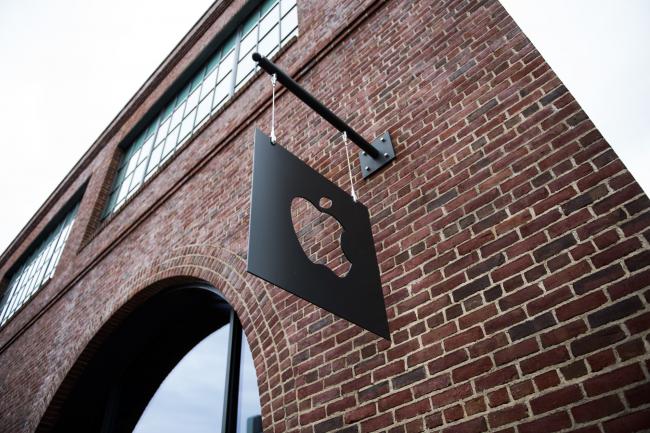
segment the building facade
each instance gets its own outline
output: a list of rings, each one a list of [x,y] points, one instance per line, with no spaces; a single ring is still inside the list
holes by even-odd
[[[0,258],[2,300],[0,318],[0,432],[131,431],[150,396],[176,361],[204,336],[227,323],[240,325],[250,346],[256,371],[264,432],[484,432],[632,432],[650,428],[650,289],[650,215],[648,198],[543,58],[497,1],[294,0],[267,1],[217,0],[99,137]],[[397,160],[365,181],[354,164],[354,181],[360,200],[369,208],[391,336],[387,341],[246,273],[254,128],[271,131],[271,80],[249,58],[254,50],[264,53],[370,141],[388,130],[396,147]],[[279,85],[274,99],[277,141],[347,192],[348,168],[340,133]],[[339,236],[331,222],[298,209],[294,223],[311,259],[344,273],[346,263],[337,246]],[[236,361],[237,341],[223,353]]]

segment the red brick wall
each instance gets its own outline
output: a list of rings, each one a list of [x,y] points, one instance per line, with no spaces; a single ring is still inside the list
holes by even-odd
[[[34,221],[21,243],[3,256],[0,271],[5,273],[47,219],[82,182],[89,180],[79,215],[55,278],[0,332],[0,432],[33,431],[84,347],[117,310],[142,289],[171,276],[200,277],[222,290],[241,318],[257,366],[265,431],[320,432],[510,431],[514,432],[557,431],[608,432],[650,429],[649,355],[650,215],[647,197],[567,90],[498,2],[320,1],[299,1],[300,37],[276,60],[370,140],[387,129],[396,143],[397,161],[366,182],[354,173],[360,199],[370,210],[392,337],[390,344],[245,273],[253,126],[269,127],[270,86],[267,76],[256,79],[108,223],[87,232],[110,170],[119,140],[243,2],[235,1],[217,18],[194,30],[152,81],[73,172],[40,220]],[[281,90],[277,103],[278,141],[329,178],[347,190],[345,156],[337,133],[295,98]],[[336,266],[341,259],[330,243],[331,236],[311,250],[314,258]],[[304,237],[315,239],[303,220]]]

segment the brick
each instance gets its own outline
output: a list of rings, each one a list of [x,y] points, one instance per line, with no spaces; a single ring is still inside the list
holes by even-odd
[[[534,250],[533,254],[537,262],[543,261],[553,256],[557,255],[561,252],[576,244],[576,240],[572,234],[568,234]]]
[[[513,275],[521,272],[529,267],[533,264],[533,261],[529,255],[525,255],[514,260],[510,262],[493,271],[490,275],[495,283],[503,280]]]
[[[503,387],[496,390],[489,392],[487,395],[489,407],[492,408],[502,406],[510,402],[510,399],[506,387]]]
[[[629,258],[625,260],[625,264],[628,270],[632,272],[639,270],[645,267],[650,266],[650,251],[646,250],[634,255]]]
[[[426,375],[424,367],[420,367],[402,374],[392,379],[392,384],[394,389],[398,389],[403,387],[408,386],[425,378]]]
[[[391,414],[383,414],[376,417],[372,418],[366,420],[361,423],[361,432],[364,433],[376,431],[389,426],[393,424],[394,422]]]
[[[587,332],[587,327],[582,319],[578,319],[545,333],[541,334],[542,347],[550,347],[564,342],[577,336]]]
[[[623,276],[624,272],[622,268],[618,263],[607,268],[594,273],[577,281],[573,285],[574,289],[577,294],[583,294],[594,289],[602,287],[607,283],[614,281]]]
[[[531,433],[546,432],[550,433],[562,430],[571,426],[572,424],[570,417],[564,410],[560,412],[557,412],[530,422],[523,423],[518,426],[518,431],[521,433]]]
[[[526,310],[530,316],[534,316],[540,313],[548,310],[554,306],[563,302],[571,298],[573,295],[568,286],[565,286],[549,292],[543,296],[537,298],[526,304]]]
[[[457,289],[452,292],[452,296],[455,302],[462,300],[490,286],[490,282],[488,276],[484,276],[465,285]]]
[[[584,360],[580,360],[565,366],[560,369],[561,372],[565,379],[566,380],[570,380],[578,378],[583,376],[588,373],[586,365]]]
[[[528,410],[526,406],[522,404],[519,404],[514,406],[494,412],[488,413],[488,421],[491,428],[494,428],[520,420],[528,416]]]
[[[511,362],[516,359],[529,355],[538,351],[539,347],[535,338],[531,338],[511,345],[495,353],[494,358],[497,365],[502,365]]]
[[[530,401],[530,405],[532,412],[536,415],[573,403],[580,401],[583,397],[578,385],[571,385],[560,389],[550,392],[538,397],[534,398]]]
[[[644,308],[642,303],[638,297],[634,296],[634,297],[627,298],[614,304],[597,311],[588,316],[589,323],[592,328],[595,328],[631,315]]]
[[[477,391],[482,391],[501,385],[519,377],[519,375],[516,368],[512,365],[479,377],[475,381],[475,387]]]
[[[590,265],[585,260],[578,263],[558,272],[553,273],[544,279],[543,283],[546,289],[549,290],[553,289],[577,279],[591,271]]]
[[[521,361],[520,363],[521,369],[524,374],[528,374],[550,366],[560,364],[568,360],[570,356],[567,350],[563,345],[543,352],[530,358]]]
[[[505,259],[505,255],[502,253],[493,256],[479,263],[472,267],[467,270],[467,274],[470,279],[476,278],[476,277],[489,271],[499,266],[504,263]]]
[[[583,423],[606,417],[622,411],[624,408],[619,398],[615,395],[610,395],[575,407],[570,410],[577,423]]]
[[[625,334],[619,326],[615,325],[592,333],[586,336],[572,342],[571,345],[571,351],[574,356],[578,356],[586,354],[607,346],[612,344],[625,338]]]
[[[502,311],[504,311],[516,306],[522,305],[527,301],[533,299],[537,297],[543,293],[542,289],[537,285],[531,285],[519,290],[504,297],[499,301],[499,305]]]
[[[508,330],[508,332],[513,342],[514,341],[521,339],[538,332],[544,329],[552,326],[557,323],[553,315],[549,312],[536,317],[535,318],[514,326]]]
[[[434,394],[431,398],[431,401],[434,406],[440,407],[445,406],[453,402],[456,402],[466,398],[472,395],[472,391],[470,383],[465,383],[452,388],[451,388],[439,393]]]
[[[584,389],[588,396],[593,396],[608,392],[645,379],[644,373],[643,372],[638,364],[633,364],[628,366],[622,367],[610,372],[598,375],[589,379],[584,382]]]
[[[642,431],[644,429],[650,429],[650,409],[646,409],[639,411],[625,414],[617,418],[603,423],[603,429],[605,433],[629,432],[629,433]]]
[[[556,309],[556,315],[560,321],[566,321],[576,316],[592,310],[608,302],[606,295],[602,291],[598,291],[583,296],[561,306]]]
[[[597,372],[606,368],[612,365],[616,362],[614,351],[610,348],[611,349],[606,349],[589,356],[586,360],[591,368],[592,372]]]
[[[434,360],[429,363],[427,367],[430,374],[435,374],[448,369],[465,361],[469,358],[465,349],[461,349]]]
[[[626,321],[625,325],[631,334],[635,334],[643,332],[650,329],[650,312],[648,312],[635,317]]]
[[[607,265],[622,257],[623,257],[640,248],[641,244],[637,238],[632,238],[625,241],[621,242],[598,254],[594,255],[591,259],[596,267],[602,267]]]
[[[487,425],[484,417],[480,417],[454,425],[443,430],[442,433],[481,433],[487,431]]]
[[[620,359],[623,361],[643,355],[645,352],[644,342],[640,339],[634,339],[636,340],[627,341],[617,347],[616,350]]]
[[[461,382],[481,374],[488,371],[492,368],[492,360],[488,357],[483,357],[471,362],[467,364],[452,370],[452,377],[455,383]]]
[[[424,399],[419,401],[413,402],[406,406],[400,408],[395,411],[395,418],[397,422],[401,421],[421,415],[427,413],[431,411],[431,404],[429,399]]]
[[[338,416],[319,423],[314,426],[314,433],[323,433],[331,431],[336,429],[340,429],[343,425],[343,416]]]
[[[448,388],[451,384],[451,376],[448,374],[442,374],[417,384],[412,387],[414,396],[416,399],[424,395],[432,393],[441,389]]]
[[[578,196],[570,200],[561,207],[565,215],[568,215],[577,210],[591,204],[597,200],[603,197],[607,194],[607,187],[604,185],[600,185],[585,193]]]
[[[650,403],[650,383],[645,383],[628,390],[624,394],[629,406],[633,408]]]
[[[485,330],[488,335],[494,333],[498,331],[506,328],[525,319],[526,315],[522,308],[517,308],[488,321],[485,324]]]
[[[482,330],[478,325],[461,333],[450,337],[444,340],[443,343],[445,351],[452,351],[460,347],[474,342],[481,339],[484,335]]]
[[[643,289],[650,286],[650,270],[646,270],[619,281],[608,287],[607,291],[613,300],[621,298],[629,294]]]
[[[359,391],[359,401],[362,402],[372,400],[376,398],[389,392],[389,386],[387,381],[382,381],[384,382],[377,383],[365,389]]]

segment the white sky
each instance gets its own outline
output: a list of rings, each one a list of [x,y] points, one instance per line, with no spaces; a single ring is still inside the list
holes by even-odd
[[[1,147],[0,174],[0,251],[4,250],[72,167],[145,80],[209,6],[211,0],[186,0],[182,2],[163,0],[57,0],[0,0],[0,93],[3,102],[0,106]],[[650,172],[647,168],[650,157],[650,124],[646,107],[650,98],[650,80],[646,77],[650,66],[650,51],[647,47],[650,36],[650,3],[646,0],[543,0],[502,0],[505,6],[574,95],[646,191],[650,191]]]

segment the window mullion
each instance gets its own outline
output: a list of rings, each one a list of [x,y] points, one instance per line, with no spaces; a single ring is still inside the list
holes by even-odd
[[[234,308],[230,310],[230,331],[228,352],[227,373],[225,390],[223,422],[222,427],[222,433],[236,433],[237,427],[239,392],[241,357],[242,335],[242,330],[241,325],[235,313]]]
[[[240,26],[237,32],[236,44],[235,45],[233,60],[234,62],[232,70],[231,84],[229,97],[233,96],[235,92],[237,76],[237,72],[239,61],[239,54],[240,50],[241,40],[243,36],[243,26]]]

